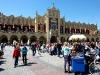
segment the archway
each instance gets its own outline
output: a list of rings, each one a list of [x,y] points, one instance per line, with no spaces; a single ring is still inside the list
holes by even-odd
[[[96,38],[96,42],[100,41],[99,40],[99,38]]]
[[[86,41],[89,42],[89,38],[87,38]]]
[[[10,38],[10,42],[13,43],[14,40],[18,42],[18,37],[16,35],[12,35]]]
[[[2,35],[0,38],[0,42],[2,42],[7,43],[8,41],[7,36],[6,35]]]
[[[52,36],[50,40],[50,43],[54,43],[57,42],[57,37],[53,36]]]
[[[61,41],[62,43],[65,42],[65,38],[63,37],[61,37]]]
[[[92,39],[90,40],[94,42],[95,41],[94,38],[90,38]]]
[[[46,38],[43,36],[42,36],[39,38],[39,42],[41,42],[44,43],[42,42],[46,43]]]
[[[35,36],[31,36],[30,39],[30,43],[38,41],[37,40],[37,38]]]
[[[21,43],[27,43],[28,41],[28,37],[24,35],[22,36],[21,37]]]

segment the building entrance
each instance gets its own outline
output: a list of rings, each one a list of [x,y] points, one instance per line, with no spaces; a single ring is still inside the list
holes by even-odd
[[[0,41],[6,43],[8,42],[8,39],[6,38],[4,38]]]
[[[50,43],[54,43],[57,42],[57,37],[56,36],[52,36],[50,40]]]
[[[25,38],[23,38],[22,41],[23,43],[27,43],[27,39]]]

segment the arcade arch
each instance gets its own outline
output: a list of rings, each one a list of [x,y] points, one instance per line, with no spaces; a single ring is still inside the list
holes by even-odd
[[[87,37],[86,42],[89,42],[89,38],[88,39]]]
[[[99,38],[96,38],[96,41],[99,41]]]
[[[65,42],[65,38],[63,37],[62,36],[60,40],[62,41],[60,42]]]
[[[95,41],[94,38],[90,38],[92,39],[90,40],[94,42]]]
[[[28,41],[28,37],[25,35],[21,36],[20,40],[21,38],[21,43],[27,43]]]
[[[39,42],[45,42],[46,44],[46,38],[43,36],[42,36],[39,38]]]
[[[0,35],[0,42],[3,42],[7,43],[8,41],[8,39],[6,35],[2,35],[1,37]]]
[[[18,37],[16,35],[12,35],[10,38],[9,42],[12,43],[13,43],[14,40],[18,42]]]
[[[50,40],[50,44],[51,43],[57,42],[57,37],[56,36],[52,36]]]
[[[34,36],[31,36],[30,39],[31,44],[32,42],[36,42],[37,40],[38,39]]]

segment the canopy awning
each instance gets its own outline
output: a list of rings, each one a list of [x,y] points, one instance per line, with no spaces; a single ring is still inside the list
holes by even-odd
[[[69,40],[86,40],[86,36],[85,36],[81,34],[75,34],[71,36],[70,36]]]

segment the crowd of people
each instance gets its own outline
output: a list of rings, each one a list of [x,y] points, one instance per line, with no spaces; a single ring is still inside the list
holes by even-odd
[[[42,53],[47,52],[48,54],[52,56],[55,55],[60,58],[60,55],[63,55],[64,59],[64,70],[65,74],[67,72],[71,72],[71,68],[70,70],[71,64],[71,58],[75,58],[84,57],[86,62],[86,65],[89,65],[91,61],[92,62],[94,59],[94,55],[96,54],[100,56],[100,46],[96,44],[98,43],[94,42],[66,42],[62,43],[60,42],[47,44],[43,43],[42,43],[33,42],[29,44],[29,46],[32,51],[32,56],[36,56],[35,55],[37,51],[40,56],[41,54]],[[18,58],[21,57],[21,53],[22,54],[22,58],[24,66],[25,65],[27,65],[27,54],[28,50],[26,46],[26,44],[23,44],[22,48],[20,48],[20,44],[18,43],[17,42],[15,46],[14,44],[14,48],[13,57],[15,59],[14,66],[15,69],[18,64]],[[93,54],[91,56],[87,56],[91,53]],[[66,67],[67,63],[68,65],[67,70]],[[2,48],[2,43],[1,45],[1,50]]]

